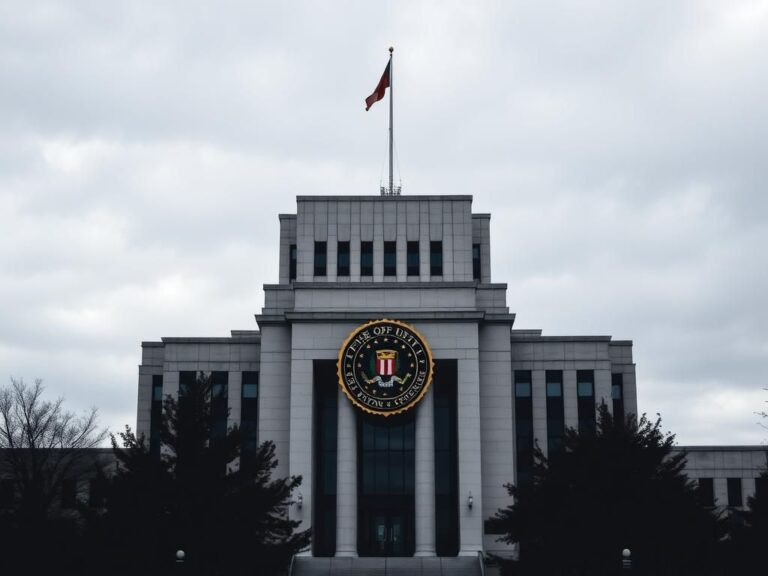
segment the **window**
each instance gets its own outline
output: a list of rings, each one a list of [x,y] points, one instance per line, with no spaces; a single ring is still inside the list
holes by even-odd
[[[314,527],[312,544],[314,556],[332,557],[335,553],[336,543],[336,517],[337,469],[338,385],[336,381],[336,367],[334,361],[316,360],[313,363],[313,385],[314,389],[313,400],[314,485],[314,514],[313,521]]]
[[[315,241],[314,246],[314,276],[326,276],[327,272],[327,242],[323,241]]]
[[[228,372],[224,371],[215,371],[211,373],[211,439],[218,440],[225,438],[227,432],[228,404]]]
[[[443,254],[442,241],[430,241],[430,276],[443,276]]]
[[[699,501],[702,506],[711,507],[715,505],[713,478],[699,478],[697,482],[698,486],[698,493]]]
[[[386,241],[384,244],[384,276],[396,276],[397,271],[396,268],[396,242],[392,241]]]
[[[338,242],[337,257],[337,276],[348,277],[350,274],[350,241],[342,241]]]
[[[152,375],[152,398],[150,416],[150,453],[159,456],[160,450],[160,433],[162,414],[163,392],[163,375]]]
[[[595,433],[596,421],[596,412],[594,392],[594,370],[577,370],[577,397],[578,419],[578,429],[580,434],[591,433]]]
[[[458,472],[458,440],[457,417],[458,412],[457,379],[457,360],[438,360],[435,364],[434,399],[435,498],[436,554],[440,556],[456,556],[459,551],[459,495]]]
[[[768,474],[764,474],[759,477],[755,478],[755,496],[761,500],[768,497]]]
[[[612,396],[613,414],[614,422],[618,424],[623,424],[624,420],[624,405],[623,382],[623,374],[619,373],[614,373],[612,376]]]
[[[369,241],[361,241],[360,270],[360,276],[373,276],[373,242]]]
[[[534,444],[533,431],[532,404],[532,379],[530,370],[515,370],[514,375],[515,400],[516,455],[517,459],[517,485],[529,485],[532,480]]]
[[[243,455],[244,459],[249,455],[255,454],[258,447],[258,401],[259,373],[254,371],[242,372],[241,402],[240,429],[244,437]]]
[[[297,266],[297,244],[291,244],[289,248],[289,281],[293,281],[296,280]]]
[[[480,244],[472,244],[472,255],[473,275],[473,279],[477,280],[481,280],[481,271],[480,248]]]
[[[194,371],[181,371],[179,374],[179,387],[178,394],[180,399],[186,397],[195,387],[197,380],[197,373]]]
[[[730,507],[740,507],[743,505],[742,494],[742,482],[741,478],[727,478],[728,505]]]
[[[13,507],[15,497],[14,494],[14,483],[12,479],[9,478],[0,479],[0,509],[9,509]]]
[[[547,370],[545,375],[546,391],[547,431],[547,436],[548,456],[561,452],[564,446],[564,433],[565,427],[564,412],[563,389],[563,373],[559,370]]]
[[[61,488],[61,508],[66,509],[73,509],[77,507],[77,479],[66,479],[62,481]]]
[[[407,276],[420,276],[420,266],[419,241],[407,241]]]

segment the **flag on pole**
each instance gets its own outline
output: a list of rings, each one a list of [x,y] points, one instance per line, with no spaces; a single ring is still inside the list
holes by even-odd
[[[367,112],[374,103],[384,98],[386,88],[390,87],[390,63],[388,63],[382,76],[376,88],[372,94],[366,98],[365,102],[366,104],[366,110]]]

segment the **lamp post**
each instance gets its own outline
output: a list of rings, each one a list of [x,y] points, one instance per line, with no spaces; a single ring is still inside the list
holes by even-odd
[[[622,550],[622,567],[624,572],[628,572],[631,570],[632,562],[631,557],[631,553],[630,549],[626,548]]]

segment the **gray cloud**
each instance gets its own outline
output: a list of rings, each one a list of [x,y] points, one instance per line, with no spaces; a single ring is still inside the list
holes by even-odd
[[[226,335],[230,329],[250,328],[263,299],[261,284],[277,281],[277,213],[295,211],[295,194],[376,194],[384,163],[387,119],[383,106],[364,113],[363,102],[386,65],[386,46],[395,45],[396,145],[405,194],[472,193],[475,211],[492,212],[493,279],[509,283],[509,303],[519,327],[542,328],[549,334],[599,333],[634,339],[642,410],[662,415],[681,443],[756,443],[766,439],[753,413],[763,406],[764,368],[768,359],[767,264],[763,249],[768,243],[766,177],[768,6],[763,2],[546,3],[524,2],[269,3],[225,2],[214,4],[42,2],[0,6],[0,200],[4,215],[0,259],[0,365],[8,375],[44,378],[52,395],[64,394],[73,409],[98,404],[105,423],[115,430],[134,421],[139,341],[170,335]]]

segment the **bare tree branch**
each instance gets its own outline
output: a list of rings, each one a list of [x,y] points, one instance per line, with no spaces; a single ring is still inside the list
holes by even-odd
[[[107,431],[98,429],[98,412],[95,407],[81,416],[65,410],[63,397],[50,402],[44,399],[44,386],[39,378],[30,386],[20,379],[11,378],[10,385],[0,389],[0,443],[6,467],[13,478],[21,499],[21,510],[41,517],[47,514],[63,482],[72,476],[78,467],[87,457],[82,449],[96,447],[106,439]]]

